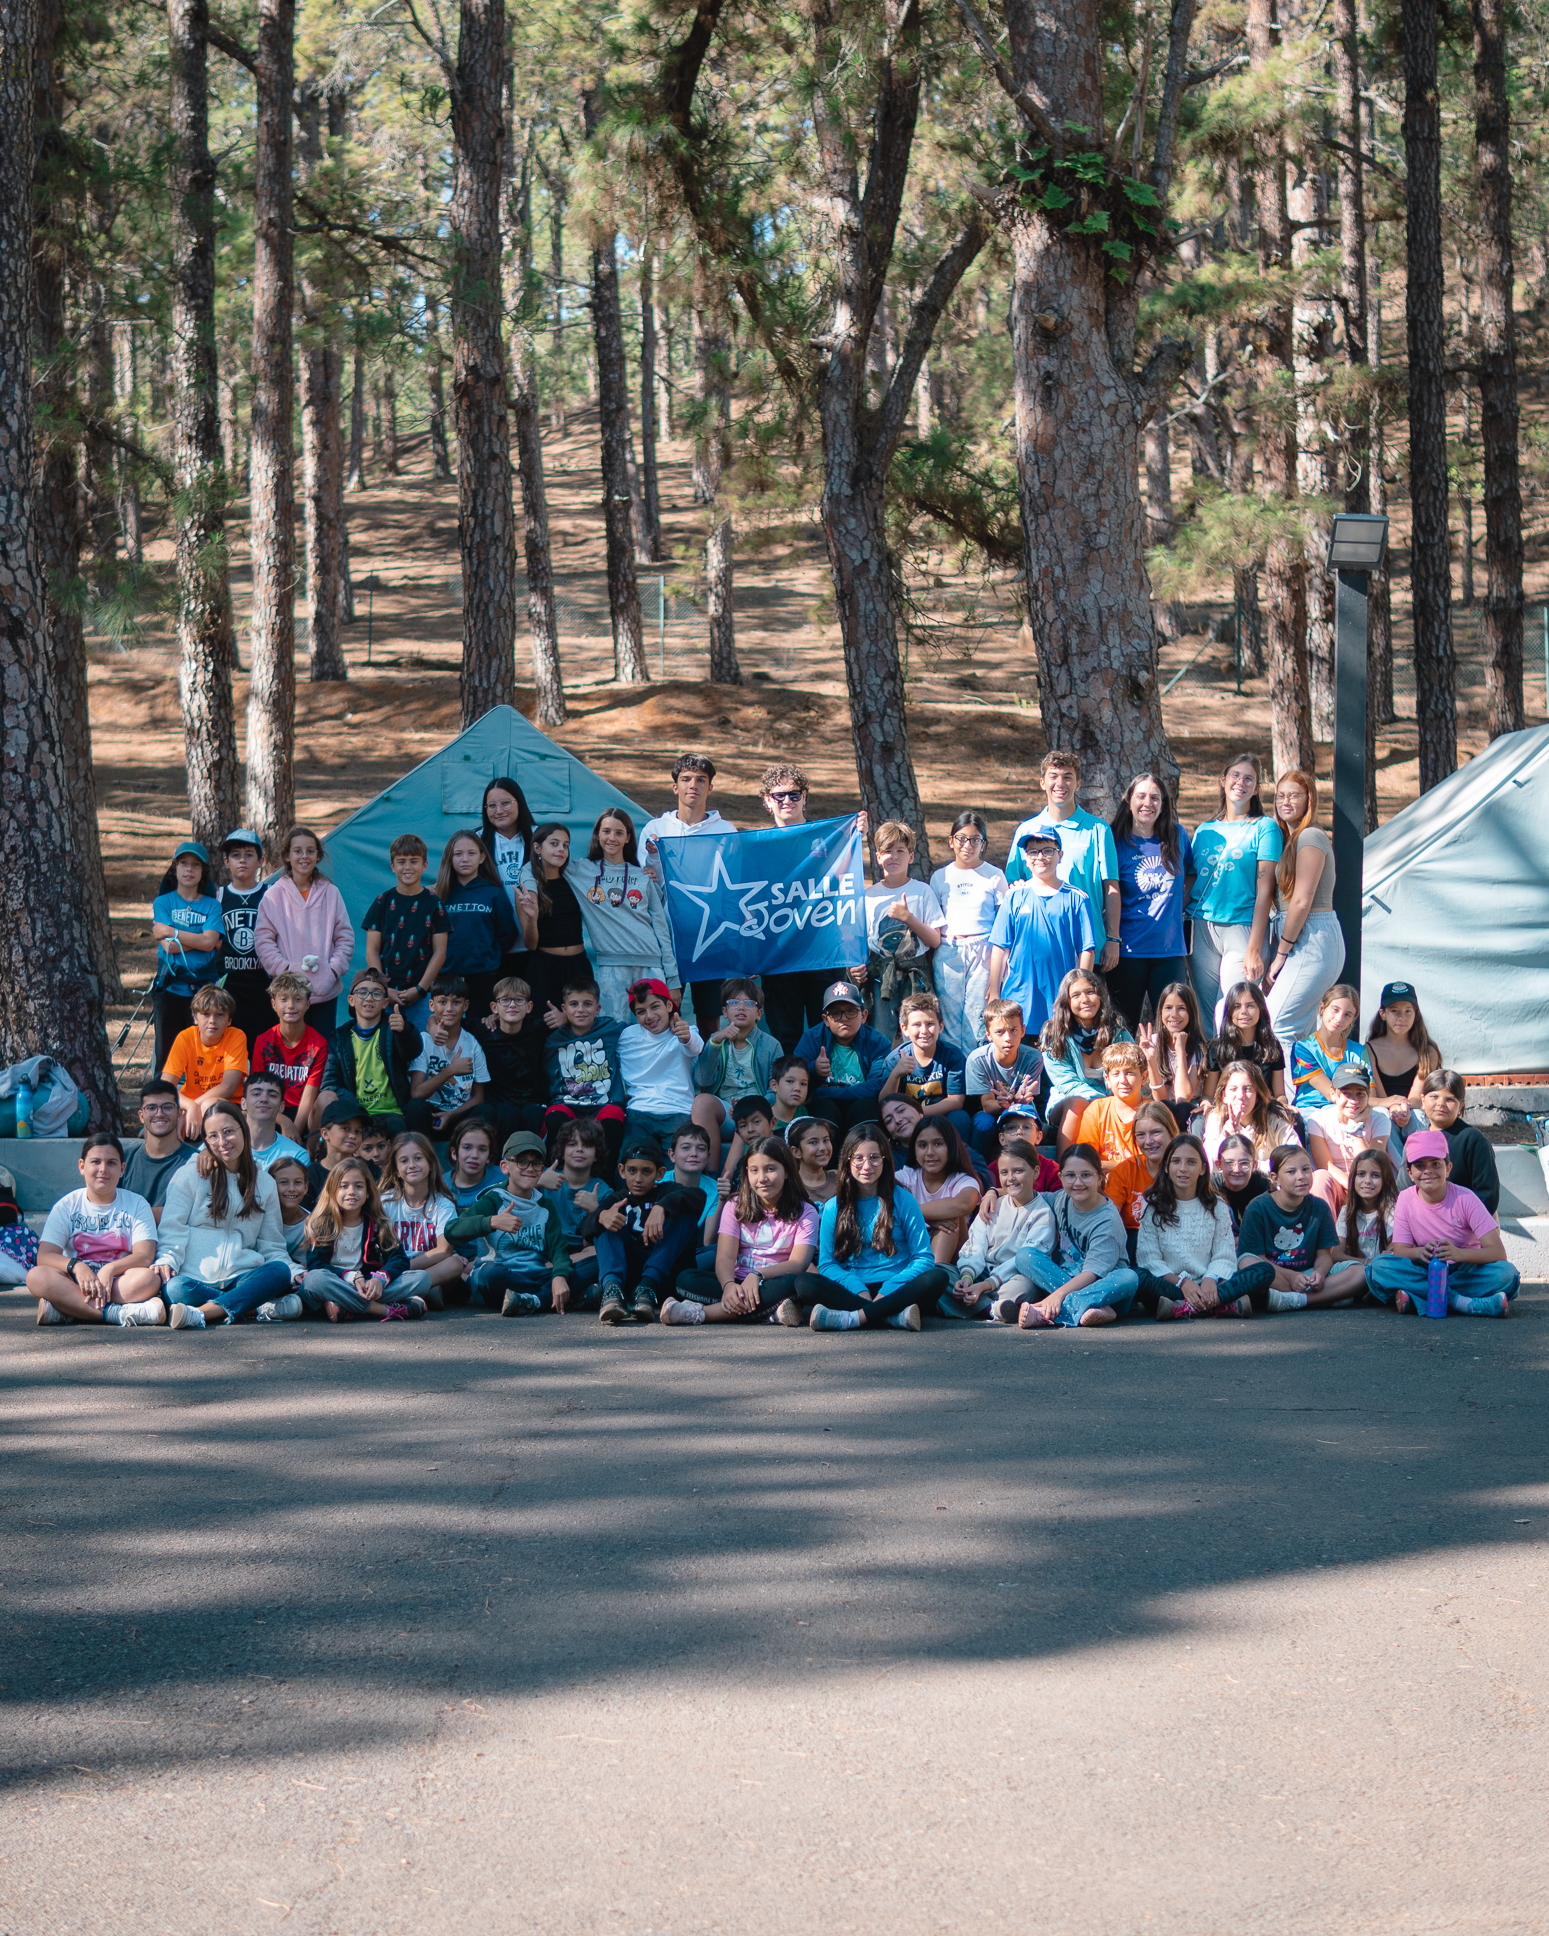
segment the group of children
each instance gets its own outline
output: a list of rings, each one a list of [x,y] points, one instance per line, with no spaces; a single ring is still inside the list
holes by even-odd
[[[1341,982],[1320,992],[1313,1029],[1287,1043],[1263,983],[1245,973],[1211,997],[1183,962],[1183,888],[1200,855],[1236,852],[1258,767],[1238,759],[1222,779],[1235,844],[1182,833],[1156,776],[1138,775],[1112,828],[1075,807],[1076,762],[1056,753],[1044,764],[1045,809],[1016,832],[1005,873],[987,864],[980,816],[958,816],[950,861],[928,884],[909,878],[915,837],[896,822],[878,828],[866,958],[805,989],[794,975],[683,985],[662,906],[656,839],[728,830],[708,805],[714,765],[692,754],[673,765],[674,809],[637,831],[620,808],[601,815],[579,863],[563,825],[535,825],[514,780],[491,781],[480,824],[447,842],[432,890],[424,841],[403,834],[389,850],[394,883],[372,902],[342,1025],[335,1011],[355,943],[315,831],[292,829],[275,879],[260,884],[258,838],[239,828],[222,848],[230,883],[215,891],[205,850],[183,842],[158,895],[157,1073],[141,1091],[141,1145],[128,1157],[113,1135],[87,1138],[78,1189],[53,1208],[27,1278],[44,1323],[67,1319],[202,1328],[244,1316],[411,1319],[461,1303],[515,1314],[590,1310],[606,1323],[770,1321],[836,1330],[950,1317],[1041,1327],[1287,1311],[1366,1299],[1408,1306],[1444,1269],[1454,1309],[1505,1315],[1518,1284],[1494,1221],[1499,1193],[1488,1143],[1461,1121],[1464,1090],[1426,1031],[1413,987],[1390,984],[1364,1044],[1355,1039],[1359,995]],[[782,765],[760,787],[777,825],[805,814],[806,780]],[[1306,789],[1277,792],[1277,809],[1300,815]]]

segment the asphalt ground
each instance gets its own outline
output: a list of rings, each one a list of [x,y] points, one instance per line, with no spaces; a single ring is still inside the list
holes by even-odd
[[[1377,1311],[1034,1335],[944,1326],[919,1335],[601,1328],[594,1320],[453,1315],[422,1324],[243,1326],[216,1333],[33,1327],[30,1300],[1,1297],[4,1798],[0,1800],[0,1930],[5,1936],[617,1932],[622,1936],[956,1932],[1541,1932],[1549,1927],[1546,1380],[1549,1292],[1527,1288],[1512,1321],[1406,1319]]]

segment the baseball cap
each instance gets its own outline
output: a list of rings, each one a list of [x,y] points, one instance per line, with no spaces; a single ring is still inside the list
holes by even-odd
[[[173,860],[187,854],[193,855],[206,865],[210,862],[207,849],[199,842],[189,839],[179,843],[174,851]]]
[[[502,1158],[509,1158],[521,1154],[533,1154],[546,1159],[546,1149],[543,1140],[535,1133],[528,1131],[516,1131],[508,1137],[502,1148]]]
[[[1388,983],[1382,988],[1378,1009],[1387,1007],[1395,1000],[1407,1001],[1417,1004],[1417,996],[1413,985],[1406,982],[1399,981]]]
[[[1333,1073],[1330,1078],[1332,1085],[1337,1089],[1370,1088],[1371,1080],[1364,1066],[1358,1063],[1342,1063]]]
[[[1450,1161],[1450,1149],[1445,1136],[1439,1130],[1429,1129],[1412,1134],[1404,1144],[1404,1156],[1407,1163],[1428,1158],[1440,1158]]]
[[[1034,828],[1023,834],[1017,844],[1022,848],[1032,845],[1053,847],[1058,850],[1063,846],[1058,835],[1051,830]]]
[[[626,1000],[632,1005],[636,997],[644,993],[650,993],[656,995],[671,1007],[675,1006],[671,992],[666,983],[657,978],[641,978],[631,983],[626,990]]]
[[[222,843],[223,852],[234,846],[246,845],[252,847],[262,854],[264,845],[255,831],[245,828],[236,828],[227,835]]]
[[[847,980],[839,980],[829,985],[823,993],[822,1006],[825,1011],[830,1005],[847,1004],[864,1009],[865,1001],[858,987]]]
[[[369,1118],[369,1113],[359,1099],[347,1092],[342,1092],[322,1111],[321,1126],[325,1127]]]

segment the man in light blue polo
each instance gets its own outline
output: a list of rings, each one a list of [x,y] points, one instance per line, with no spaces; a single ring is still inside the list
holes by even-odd
[[[1120,898],[1116,849],[1110,827],[1075,804],[1081,769],[1075,754],[1057,749],[1046,754],[1039,774],[1047,804],[1041,812],[1020,824],[1013,835],[1005,871],[1009,882],[1016,882],[1030,877],[1022,844],[1030,832],[1054,832],[1060,841],[1061,859],[1058,871],[1062,883],[1087,895],[1094,935],[1103,938],[1095,964],[1106,972],[1119,960]]]

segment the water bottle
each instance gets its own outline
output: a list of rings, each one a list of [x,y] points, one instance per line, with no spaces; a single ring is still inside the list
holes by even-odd
[[[1426,1317],[1435,1319],[1448,1316],[1448,1297],[1449,1269],[1447,1261],[1440,1257],[1432,1257],[1428,1265],[1427,1276]]]
[[[32,1121],[34,1094],[32,1083],[24,1078],[19,1082],[16,1093],[16,1136],[20,1139],[30,1139],[33,1135]]]

